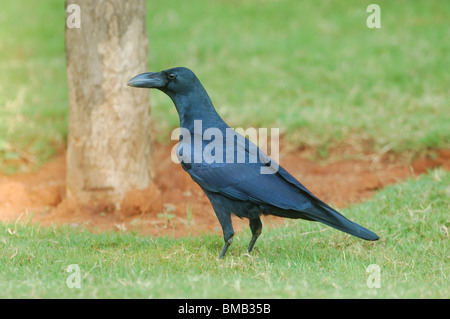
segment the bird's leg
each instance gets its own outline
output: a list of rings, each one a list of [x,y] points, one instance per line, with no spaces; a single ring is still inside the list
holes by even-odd
[[[252,250],[256,241],[260,235],[262,231],[262,223],[259,217],[252,219],[250,219],[250,228],[252,232],[252,237],[249,244],[247,250],[247,252],[249,255]]]
[[[221,259],[223,259],[227,251],[233,240],[233,236],[227,240],[225,238],[225,243],[220,254],[218,258]]]
[[[233,240],[234,232],[231,220],[231,213],[227,212],[219,211],[215,210],[217,216],[221,225],[223,231],[224,239],[225,243],[219,256],[219,259],[223,259],[227,251]]]

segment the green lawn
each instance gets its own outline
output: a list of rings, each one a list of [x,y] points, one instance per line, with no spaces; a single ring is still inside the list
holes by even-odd
[[[370,148],[420,152],[430,148],[445,148],[450,146],[449,120],[450,44],[448,40],[448,18],[450,14],[450,3],[446,1],[377,1],[381,8],[381,29],[368,29],[366,23],[368,2],[354,1],[339,2],[327,1],[173,1],[147,1],[147,21],[150,43],[149,70],[160,70],[175,66],[187,66],[193,69],[204,83],[220,113],[234,127],[278,127],[292,143],[310,146],[322,151],[341,141],[347,141]],[[38,166],[66,143],[68,104],[65,72],[64,33],[65,14],[61,0],[25,1],[5,1],[0,12],[0,171],[12,172]],[[178,117],[170,100],[159,91],[152,94],[152,113],[158,141],[170,141],[170,130],[178,125]]]
[[[443,170],[435,170],[417,179],[385,188],[370,201],[344,209],[344,214],[378,233],[381,238],[379,242],[366,242],[316,223],[295,220],[277,228],[266,228],[250,257],[243,254],[251,235],[248,231],[238,233],[224,261],[216,259],[223,243],[222,237],[215,235],[176,239],[144,237],[137,234],[117,233],[94,234],[82,229],[47,227],[24,223],[0,225],[0,297],[51,298],[148,298],[401,298],[450,298],[449,224],[448,213],[450,206],[450,173]],[[369,288],[367,283],[372,272],[365,273],[371,263],[379,267],[380,288]],[[68,265],[77,265],[79,269],[79,288],[69,288],[67,284],[76,283],[75,272],[66,272]]]
[[[382,11],[382,29],[370,29],[366,27],[366,6],[372,2],[350,1],[343,2],[329,1],[241,1],[216,1],[205,6],[203,1],[177,1],[177,6],[148,5],[148,20],[150,44],[150,69],[157,70],[179,65],[191,66],[203,81],[220,113],[235,127],[259,126],[264,127],[279,127],[293,143],[323,148],[343,140],[372,145],[376,149],[386,146],[396,151],[413,150],[450,146],[449,112],[450,54],[450,44],[448,32],[448,18],[450,14],[450,3],[443,1],[378,1]],[[153,98],[153,116],[170,129],[178,124],[178,118],[170,100],[162,94],[154,93]]]
[[[381,8],[382,29],[368,29],[366,8],[370,1],[268,1],[232,1],[147,1],[147,21],[150,43],[149,70],[156,71],[175,66],[188,66],[196,72],[209,92],[220,114],[234,127],[278,127],[291,143],[313,147],[323,154],[331,146],[343,141],[377,150],[424,152],[429,149],[450,147],[449,111],[450,55],[449,26],[450,1],[377,1]],[[225,260],[215,259],[223,243],[221,237],[210,235],[177,239],[145,237],[135,233],[111,233],[93,234],[83,229],[66,227],[42,227],[33,223],[0,224],[0,297],[68,297],[166,297],[194,298],[241,297],[305,297],[450,298],[449,238],[450,172],[435,170],[417,179],[383,189],[372,200],[343,210],[345,215],[377,233],[382,239],[374,243],[364,242],[316,223],[296,221],[277,228],[265,228],[251,258],[243,254],[250,238],[249,230],[237,234]],[[0,172],[12,173],[37,168],[66,144],[68,112],[64,46],[65,11],[61,0],[25,1],[3,1],[0,12]],[[170,100],[160,92],[151,92],[152,115],[158,141],[170,141],[170,130],[178,125],[178,117]],[[79,265],[82,288],[69,289],[65,282],[71,273],[64,271],[72,264]],[[368,289],[366,268],[373,263],[380,268],[380,289]]]

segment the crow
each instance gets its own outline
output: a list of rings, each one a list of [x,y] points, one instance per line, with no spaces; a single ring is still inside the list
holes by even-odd
[[[180,121],[180,136],[177,148],[177,155],[183,168],[202,189],[208,198],[221,225],[225,243],[219,255],[220,260],[224,257],[233,240],[234,232],[231,219],[232,214],[249,220],[252,236],[246,252],[251,252],[262,230],[261,215],[272,215],[287,218],[317,221],[357,237],[371,241],[380,239],[375,233],[349,220],[313,194],[281,166],[263,152],[253,143],[230,128],[218,114],[205,89],[197,77],[189,68],[178,67],[158,72],[151,72],[140,74],[129,80],[128,85],[133,87],[158,89],[169,96],[177,109]]]

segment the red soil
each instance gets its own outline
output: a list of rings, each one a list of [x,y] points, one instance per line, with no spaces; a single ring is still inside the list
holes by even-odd
[[[0,221],[6,222],[25,221],[39,222],[44,225],[65,223],[74,226],[84,226],[93,231],[117,230],[121,231],[136,230],[141,233],[157,236],[164,235],[177,237],[212,232],[221,233],[221,229],[208,200],[202,191],[182,169],[180,165],[173,163],[170,158],[171,146],[156,145],[154,149],[156,169],[154,182],[148,189],[129,192],[122,201],[120,210],[115,210],[113,206],[100,203],[93,205],[72,205],[65,200],[65,151],[55,157],[37,172],[10,176],[0,176]],[[280,164],[321,199],[330,204],[341,207],[367,199],[377,190],[383,187],[423,173],[428,169],[439,166],[450,169],[450,150],[436,151],[433,157],[423,156],[409,164],[410,160],[389,154],[364,154],[353,160],[335,160],[321,165],[310,160],[308,150],[281,150]],[[235,229],[239,230],[246,221],[234,218]],[[335,159],[337,154],[348,153],[346,149],[332,150]],[[279,219],[265,217],[264,222],[278,223]],[[355,151],[349,150],[354,155]]]

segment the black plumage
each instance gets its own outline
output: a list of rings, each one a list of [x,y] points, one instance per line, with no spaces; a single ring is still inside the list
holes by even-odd
[[[218,258],[223,258],[233,239],[234,233],[230,214],[249,219],[252,237],[247,250],[249,254],[262,230],[261,215],[273,215],[288,218],[318,221],[347,233],[366,240],[379,240],[378,236],[369,230],[349,220],[317,197],[291,175],[246,138],[231,130],[216,111],[205,89],[192,71],[186,68],[175,68],[164,71],[140,74],[129,81],[128,85],[135,87],[156,88],[167,94],[174,103],[179,115],[182,132],[177,150],[177,154],[185,171],[199,184],[209,199],[222,227],[225,243]]]

